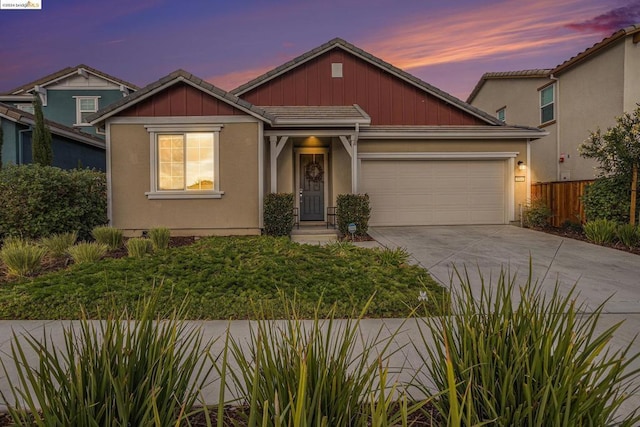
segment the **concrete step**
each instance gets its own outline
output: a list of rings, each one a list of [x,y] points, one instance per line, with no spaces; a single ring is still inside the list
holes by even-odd
[[[294,242],[303,244],[320,245],[337,241],[338,237],[336,233],[326,233],[324,234],[292,234],[290,239]]]

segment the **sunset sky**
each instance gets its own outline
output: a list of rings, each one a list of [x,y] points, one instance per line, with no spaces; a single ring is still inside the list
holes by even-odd
[[[553,67],[620,29],[640,21],[640,0],[213,0],[42,0],[42,10],[0,10],[0,93],[67,67],[82,63],[138,85],[143,86],[181,67],[223,89],[229,90],[335,37],[339,37],[455,96],[465,99],[484,72]]]

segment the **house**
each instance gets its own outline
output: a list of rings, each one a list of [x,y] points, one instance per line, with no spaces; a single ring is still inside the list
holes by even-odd
[[[327,207],[334,206],[337,195],[344,193],[369,193],[372,207],[371,225],[505,224],[515,219],[518,206],[526,201],[528,185],[527,170],[529,146],[547,133],[535,128],[510,126],[341,39],[334,39],[264,74],[228,93],[180,69],[86,118],[89,123],[106,128],[109,217],[112,225],[132,236],[152,227],[167,226],[176,234],[259,234],[263,225],[263,195],[272,192],[294,192],[301,222],[326,221]]]
[[[478,108],[491,112],[507,123],[516,123],[538,127],[547,131],[548,135],[531,145],[530,173],[532,182],[568,181],[593,179],[597,173],[595,160],[579,157],[578,146],[589,137],[589,132],[615,125],[615,117],[634,110],[640,102],[640,23],[620,30],[552,69],[544,69],[508,72],[495,72],[485,73],[469,96],[467,102]]]
[[[83,64],[73,67],[68,67],[0,95],[0,113],[5,139],[2,150],[2,163],[29,163],[31,159],[31,127],[34,109],[32,101],[35,94],[41,98],[43,114],[53,135],[54,166],[65,168],[73,168],[79,165],[105,170],[104,133],[101,129],[97,129],[86,122],[86,117],[101,108],[121,99],[139,88],[134,85]]]
[[[84,167],[106,170],[105,157],[105,141],[97,136],[79,131],[73,128],[45,119],[45,123],[49,129],[52,136],[52,148],[53,156],[52,165],[65,169],[71,169],[79,167]],[[3,131],[2,162],[6,164],[23,164],[32,162],[32,129],[35,125],[35,118],[33,114],[0,102],[0,125]]]

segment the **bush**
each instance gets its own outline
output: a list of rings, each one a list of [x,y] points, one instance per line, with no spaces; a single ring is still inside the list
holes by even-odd
[[[266,195],[264,202],[264,233],[271,236],[289,236],[293,228],[294,216],[293,217],[294,201],[294,195],[291,193],[271,193]]]
[[[170,229],[163,227],[153,228],[149,230],[148,235],[151,241],[154,251],[167,249],[169,247],[170,237]]]
[[[552,216],[551,210],[542,199],[534,199],[526,206],[523,217],[524,221],[524,226],[527,227],[541,228],[549,225],[549,222]]]
[[[27,165],[8,165],[0,170],[0,198],[2,205],[0,212],[0,236],[21,236],[27,238],[36,239],[58,233],[77,231],[80,238],[88,238],[93,227],[107,222],[106,209],[107,205],[106,192],[106,179],[104,173],[90,170],[64,170],[53,167],[31,164]]]
[[[16,426],[166,426],[181,425],[192,411],[209,372],[204,365],[211,343],[203,341],[202,331],[187,324],[182,318],[182,308],[172,313],[168,320],[160,322],[154,317],[158,307],[157,298],[152,297],[140,304],[132,316],[128,312],[107,314],[105,321],[92,322],[83,317],[77,326],[66,327],[64,331],[64,347],[56,348],[46,332],[44,338],[26,335],[26,342],[14,332],[10,346],[18,379],[14,384],[4,368],[15,403],[7,407]],[[35,368],[27,356],[32,350],[40,357]],[[34,415],[39,422],[35,424],[32,419]]]
[[[55,234],[51,236],[40,239],[40,244],[46,249],[48,255],[54,258],[62,258],[68,255],[68,249],[75,244],[78,238],[78,232],[69,232],[67,233],[63,233]]]
[[[521,287],[516,287],[516,277],[502,271],[496,285],[480,280],[480,291],[466,271],[457,275],[461,286],[451,284],[453,316],[418,319],[425,327],[421,334],[427,351],[423,358],[428,377],[432,378],[438,393],[434,403],[443,418],[461,421],[458,425],[530,426],[536,425],[577,426],[637,425],[640,420],[637,409],[623,420],[616,419],[617,412],[637,388],[632,382],[638,380],[637,360],[640,354],[629,354],[633,341],[623,350],[607,349],[607,344],[616,332],[621,322],[596,334],[597,326],[605,303],[594,309],[575,302],[575,287],[565,296],[561,295],[559,283],[550,293],[529,276]],[[428,393],[426,384],[416,381],[421,390]]]
[[[369,198],[368,194],[342,194],[337,196],[337,212],[336,210],[338,228],[340,233],[345,236],[349,235],[348,227],[350,223],[354,223],[356,226],[355,236],[363,237],[367,235],[369,221],[371,212]]]
[[[640,229],[636,226],[629,224],[619,224],[616,231],[616,236],[620,242],[629,248],[635,247],[640,241]]]
[[[107,253],[108,249],[107,245],[95,242],[82,242],[69,248],[68,253],[76,264],[89,263],[97,262],[99,260]]]
[[[31,242],[21,239],[13,238],[5,241],[0,253],[0,258],[7,267],[9,274],[22,277],[28,276],[37,272],[41,267],[42,260],[46,253],[46,249]]]
[[[151,240],[146,238],[138,237],[136,238],[132,238],[127,241],[126,246],[128,252],[128,256],[134,258],[141,258],[145,255],[151,252],[153,246]]]
[[[619,176],[599,178],[592,183],[586,186],[582,199],[584,204],[586,220],[591,221],[599,219],[606,219],[621,223],[629,223],[630,199],[630,194],[631,180],[630,176],[621,175]],[[640,212],[640,196],[637,205]]]
[[[393,249],[385,248],[376,248],[375,251],[378,259],[381,265],[386,266],[391,266],[396,267],[404,265],[408,262],[410,258],[410,254],[403,248],[397,248]]]
[[[597,244],[605,244],[612,243],[616,235],[617,225],[615,221],[604,219],[599,219],[585,223],[584,230],[587,239]]]
[[[109,250],[115,250],[120,248],[123,244],[123,232],[119,229],[107,226],[100,226],[94,228],[91,233],[96,242],[103,244],[107,246]]]

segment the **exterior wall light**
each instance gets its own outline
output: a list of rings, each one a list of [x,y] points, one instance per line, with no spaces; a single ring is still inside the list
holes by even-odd
[[[526,170],[526,165],[523,161],[519,161],[517,162],[518,168],[518,169],[522,171]]]

